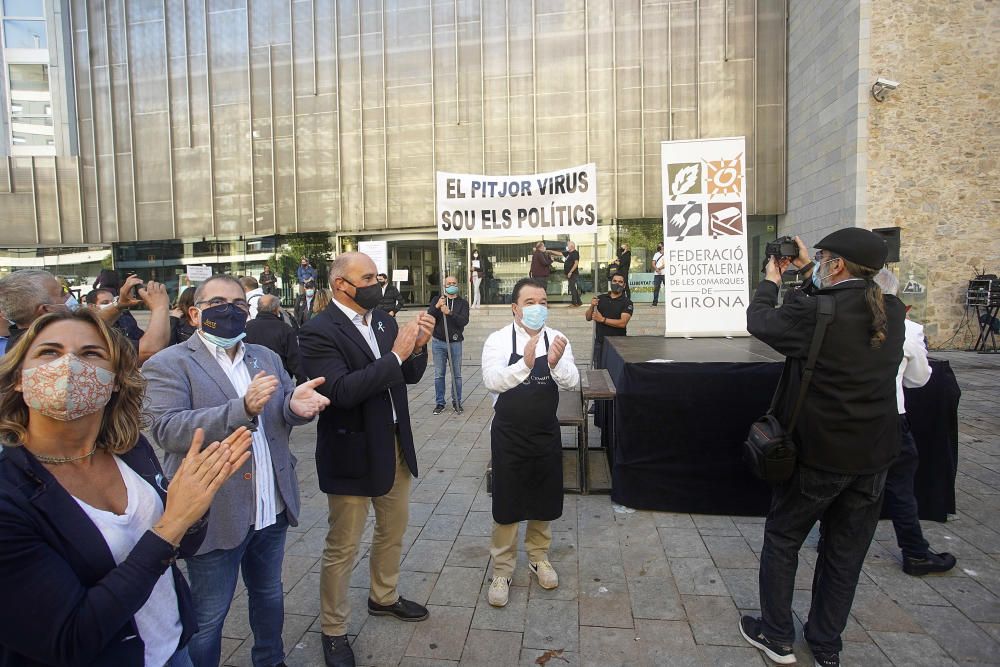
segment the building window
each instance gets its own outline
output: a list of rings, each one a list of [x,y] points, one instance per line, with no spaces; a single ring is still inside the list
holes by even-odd
[[[7,49],[47,49],[46,27],[44,20],[35,20],[7,19],[3,21],[4,45]]]
[[[3,0],[3,7],[5,16],[28,17],[44,17],[43,0]]]
[[[51,149],[39,151],[35,147],[54,147],[54,137],[48,65],[38,64],[10,64],[8,68],[8,79],[10,90],[10,115],[11,141],[16,153],[29,154],[35,153],[48,154]]]

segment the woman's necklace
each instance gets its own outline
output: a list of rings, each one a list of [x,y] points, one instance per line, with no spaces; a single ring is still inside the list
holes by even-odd
[[[96,441],[90,452],[74,457],[60,457],[48,456],[32,452],[36,459],[43,463],[55,465],[63,464],[77,461],[91,457],[95,454],[97,446]]]

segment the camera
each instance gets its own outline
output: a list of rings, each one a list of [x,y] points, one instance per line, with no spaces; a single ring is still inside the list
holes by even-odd
[[[771,256],[777,259],[786,258],[796,258],[800,252],[797,244],[793,238],[789,236],[782,236],[766,244],[765,253],[765,257],[762,270],[766,270],[767,264]]]
[[[136,300],[141,300],[139,293],[139,289],[143,286],[142,283],[132,286],[131,292],[132,298]],[[134,272],[129,272],[127,275],[127,279],[137,274]]]

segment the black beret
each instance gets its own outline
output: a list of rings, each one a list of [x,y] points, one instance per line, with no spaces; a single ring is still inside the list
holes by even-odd
[[[815,244],[816,248],[828,251],[849,261],[874,270],[879,270],[884,266],[888,255],[888,247],[884,239],[878,235],[866,229],[855,227],[848,227],[831,233]]]

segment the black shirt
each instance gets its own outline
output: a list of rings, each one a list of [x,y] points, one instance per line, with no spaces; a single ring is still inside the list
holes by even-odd
[[[565,252],[564,263],[564,274],[569,275],[575,264],[578,264],[580,255],[577,250]],[[577,265],[576,270],[578,274],[579,267]]]
[[[634,307],[632,301],[623,294],[616,299],[605,293],[598,296],[598,304],[595,310],[605,318],[613,320],[620,319],[624,313],[633,314]],[[595,332],[597,341],[603,340],[607,336],[626,336],[626,328],[616,328],[600,322],[596,322]]]

